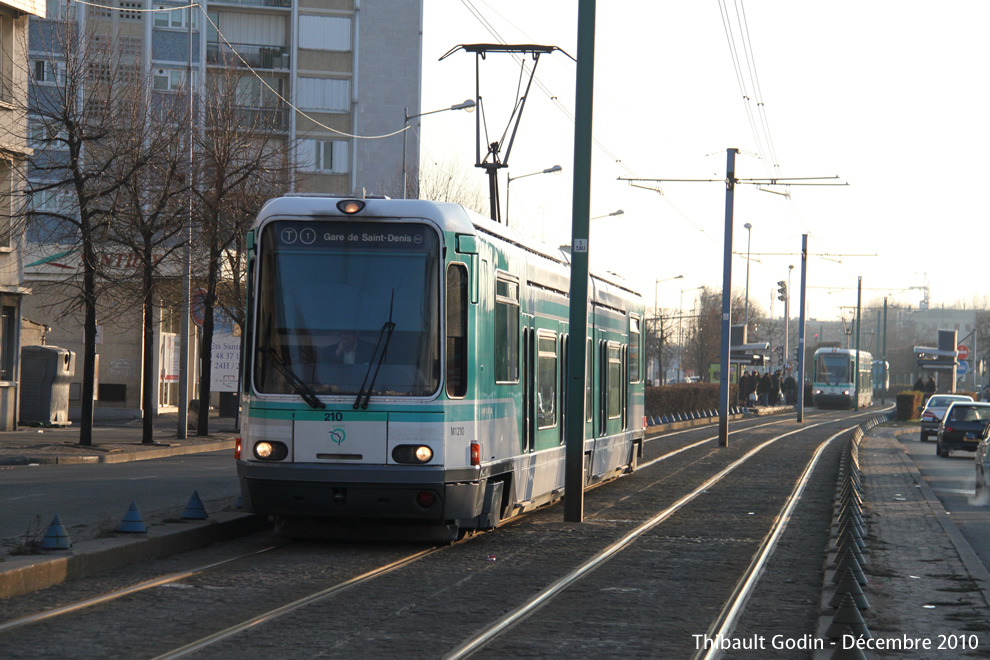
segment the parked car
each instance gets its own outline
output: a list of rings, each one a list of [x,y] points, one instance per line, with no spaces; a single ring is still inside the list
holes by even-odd
[[[938,430],[936,452],[938,456],[945,457],[949,456],[951,450],[960,449],[971,451],[975,451],[982,437],[990,424],[990,403],[956,401],[951,404],[946,411]]]
[[[921,422],[920,441],[925,442],[930,435],[936,435],[942,418],[947,408],[955,401],[973,401],[972,397],[965,395],[945,395],[935,394],[930,397],[922,411],[921,416]]]
[[[979,499],[978,504],[983,503],[990,495],[990,425],[983,434],[977,447],[975,454],[976,484],[976,495]]]

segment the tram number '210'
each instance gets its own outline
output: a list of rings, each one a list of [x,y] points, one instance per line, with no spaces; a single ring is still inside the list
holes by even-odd
[[[324,415],[324,421],[331,421],[338,422],[343,421],[343,412],[325,412]]]

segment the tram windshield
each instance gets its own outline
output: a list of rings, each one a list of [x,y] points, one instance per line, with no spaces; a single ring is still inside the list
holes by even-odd
[[[254,384],[261,393],[296,394],[308,388],[317,394],[348,396],[363,391],[374,395],[397,396],[428,396],[438,391],[440,343],[439,326],[440,245],[437,232],[425,224],[394,222],[324,222],[276,221],[266,225],[259,239],[259,272]]]
[[[849,355],[840,353],[824,353],[818,355],[816,372],[814,381],[817,383],[830,384],[843,384],[852,382],[851,359]]]

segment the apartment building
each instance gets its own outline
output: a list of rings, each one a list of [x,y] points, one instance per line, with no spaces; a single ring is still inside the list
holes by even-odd
[[[296,192],[348,194],[362,187],[369,194],[402,195],[403,134],[393,134],[404,127],[404,110],[420,111],[423,0],[248,0],[204,1],[196,8],[175,0],[93,0],[97,5],[49,0],[46,20],[32,20],[30,47],[32,84],[41,87],[59,78],[58,58],[52,58],[50,33],[53,22],[68,21],[98,28],[118,41],[120,56],[152,76],[153,93],[164,100],[173,95],[176,104],[186,98],[189,72],[195,97],[212,76],[234,74],[238,112],[264,118],[291,152],[294,165],[290,185]],[[124,317],[100,318],[97,416],[136,416],[140,414],[142,338],[138,322]],[[42,282],[79,273],[79,257],[46,237],[44,230],[28,232],[31,247],[24,271],[26,280]],[[179,324],[165,313],[156,334],[157,373],[155,399],[161,410],[175,405]],[[26,307],[24,316],[53,329],[46,335],[48,343],[82,353],[83,327],[50,300],[37,296]],[[413,135],[407,143],[409,162],[418,162],[418,142]],[[100,258],[118,259],[120,268],[128,268],[127,256],[108,253]],[[78,396],[82,369],[77,368],[72,396]],[[198,357],[190,351],[191,365]]]
[[[0,206],[0,431],[15,429],[20,376],[20,341],[23,300],[30,291],[24,286],[23,257],[24,227],[19,221],[19,192],[24,177],[20,174],[29,150],[26,138],[26,119],[22,109],[26,101],[28,80],[26,43],[30,16],[44,16],[44,3],[31,0],[2,0],[0,4],[0,136]]]

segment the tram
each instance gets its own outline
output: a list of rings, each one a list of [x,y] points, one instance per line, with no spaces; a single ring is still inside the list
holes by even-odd
[[[870,353],[856,350],[824,347],[816,350],[814,356],[813,387],[813,403],[818,408],[846,408],[867,407],[872,405],[873,397],[873,359]]]
[[[242,432],[237,449],[237,468],[245,510],[275,518],[277,532],[290,536],[354,536],[369,528],[388,536],[453,540],[472,530],[489,529],[518,514],[562,497],[564,486],[568,334],[569,253],[528,240],[515,231],[454,204],[425,201],[294,195],[271,200],[263,207],[248,234],[247,320],[242,345]],[[585,485],[590,486],[636,468],[644,437],[643,299],[617,276],[593,273],[589,280],[584,455]]]

